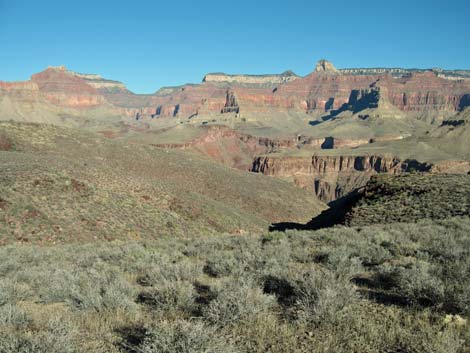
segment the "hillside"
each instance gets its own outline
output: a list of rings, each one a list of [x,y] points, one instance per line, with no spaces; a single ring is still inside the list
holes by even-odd
[[[438,148],[444,151],[458,155],[463,159],[470,159],[470,108],[467,108],[451,118],[444,120],[440,127],[435,130],[431,133],[432,140]]]
[[[470,175],[432,174],[410,173],[397,176],[383,175],[374,176],[364,187],[336,201],[332,207],[310,221],[305,227],[316,229],[335,225],[360,226],[378,224],[387,224],[401,222],[415,222],[425,219],[446,219],[450,217],[465,216],[470,216]]]
[[[88,132],[45,125],[4,122],[0,124],[0,162],[2,166],[0,181],[0,230],[2,243],[13,241],[49,242],[65,242],[77,240],[154,238],[166,234],[183,234],[190,235],[194,232],[218,232],[241,233],[265,229],[274,221],[290,219],[307,220],[311,214],[318,213],[325,206],[313,197],[285,182],[221,166],[211,161],[192,154],[112,140]]]

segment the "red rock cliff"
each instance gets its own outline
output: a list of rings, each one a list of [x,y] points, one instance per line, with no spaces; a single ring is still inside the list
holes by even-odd
[[[311,157],[274,157],[268,156],[255,158],[252,167],[253,172],[262,173],[266,175],[291,179],[297,186],[314,191],[317,196],[325,202],[329,202],[344,195],[350,191],[365,184],[373,174],[380,173],[398,174],[412,170],[428,171],[432,166],[414,161],[403,161],[396,157],[371,155],[367,156],[323,156],[315,155]]]

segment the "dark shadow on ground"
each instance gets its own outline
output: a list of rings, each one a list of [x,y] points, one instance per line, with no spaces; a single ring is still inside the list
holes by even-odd
[[[324,228],[328,228],[336,225],[345,224],[345,217],[346,215],[358,201],[362,196],[364,191],[364,187],[354,190],[345,196],[329,203],[330,208],[326,210],[306,224],[291,222],[286,222],[274,223],[270,225],[269,230],[270,232],[292,230],[316,230]]]
[[[339,108],[335,110],[331,110],[327,111],[328,115],[322,116],[319,120],[315,120],[309,121],[309,125],[314,126],[318,125],[324,122],[335,119],[339,114],[345,111],[349,110],[350,107],[345,103]]]
[[[269,230],[270,232],[292,230],[292,229],[297,230],[307,230],[307,224],[304,224],[292,222],[282,222],[278,223],[274,223],[269,226]]]
[[[135,325],[136,326],[128,326],[117,328],[115,331],[121,338],[122,341],[116,344],[121,348],[121,350],[126,353],[134,353],[140,351],[139,347],[143,342],[145,338],[147,332],[144,327]]]

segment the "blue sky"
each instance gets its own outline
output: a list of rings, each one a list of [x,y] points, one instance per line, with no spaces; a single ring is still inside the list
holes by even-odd
[[[304,0],[274,1],[257,0],[219,1],[152,1],[136,0],[130,1],[82,0],[78,1],[32,0],[0,0],[0,81],[25,80],[49,65],[65,65],[74,71],[100,74],[105,77],[122,81],[132,90],[139,93],[150,93],[162,86],[200,81],[206,72],[251,73],[278,73],[290,68],[302,76],[310,72],[319,58],[329,59],[338,67],[376,67],[380,66],[464,68],[470,69],[470,0],[425,1],[417,0],[372,1]]]

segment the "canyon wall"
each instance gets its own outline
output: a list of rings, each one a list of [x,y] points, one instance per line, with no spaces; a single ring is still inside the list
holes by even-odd
[[[252,86],[259,87],[271,87],[273,88],[280,84],[292,81],[301,78],[291,71],[287,71],[281,74],[263,75],[236,75],[221,73],[212,73],[208,74],[203,78],[203,82],[210,83],[221,84],[225,84],[227,83],[232,84]]]
[[[345,195],[356,188],[363,186],[369,180],[371,176],[379,173],[396,174],[412,171],[430,171],[432,166],[426,163],[422,163],[412,160],[401,160],[395,157],[374,155],[360,156],[341,156],[315,155],[311,157],[272,156],[257,157],[253,161],[251,171],[270,176],[279,177],[293,181],[298,186],[310,190],[320,199],[325,202],[330,202]]]
[[[319,114],[341,109],[350,102],[351,92],[364,92],[379,89],[383,97],[395,108],[415,115],[430,111],[452,113],[463,109],[470,104],[470,80],[466,79],[467,71],[384,69],[337,69],[325,59],[317,63],[314,72],[304,77],[299,77],[291,72],[275,75],[243,75],[207,74],[201,84],[189,84],[177,87],[167,87],[153,94],[142,95],[131,93],[121,82],[105,79],[98,75],[76,73],[68,70],[64,67],[51,67],[40,73],[33,75],[30,81],[21,83],[10,83],[0,82],[0,95],[7,96],[23,91],[24,97],[38,91],[37,97],[60,107],[84,109],[110,105],[124,116],[141,120],[168,117],[190,118],[199,115],[227,113],[251,113],[280,111],[285,112],[290,111],[302,113],[314,112]]]

